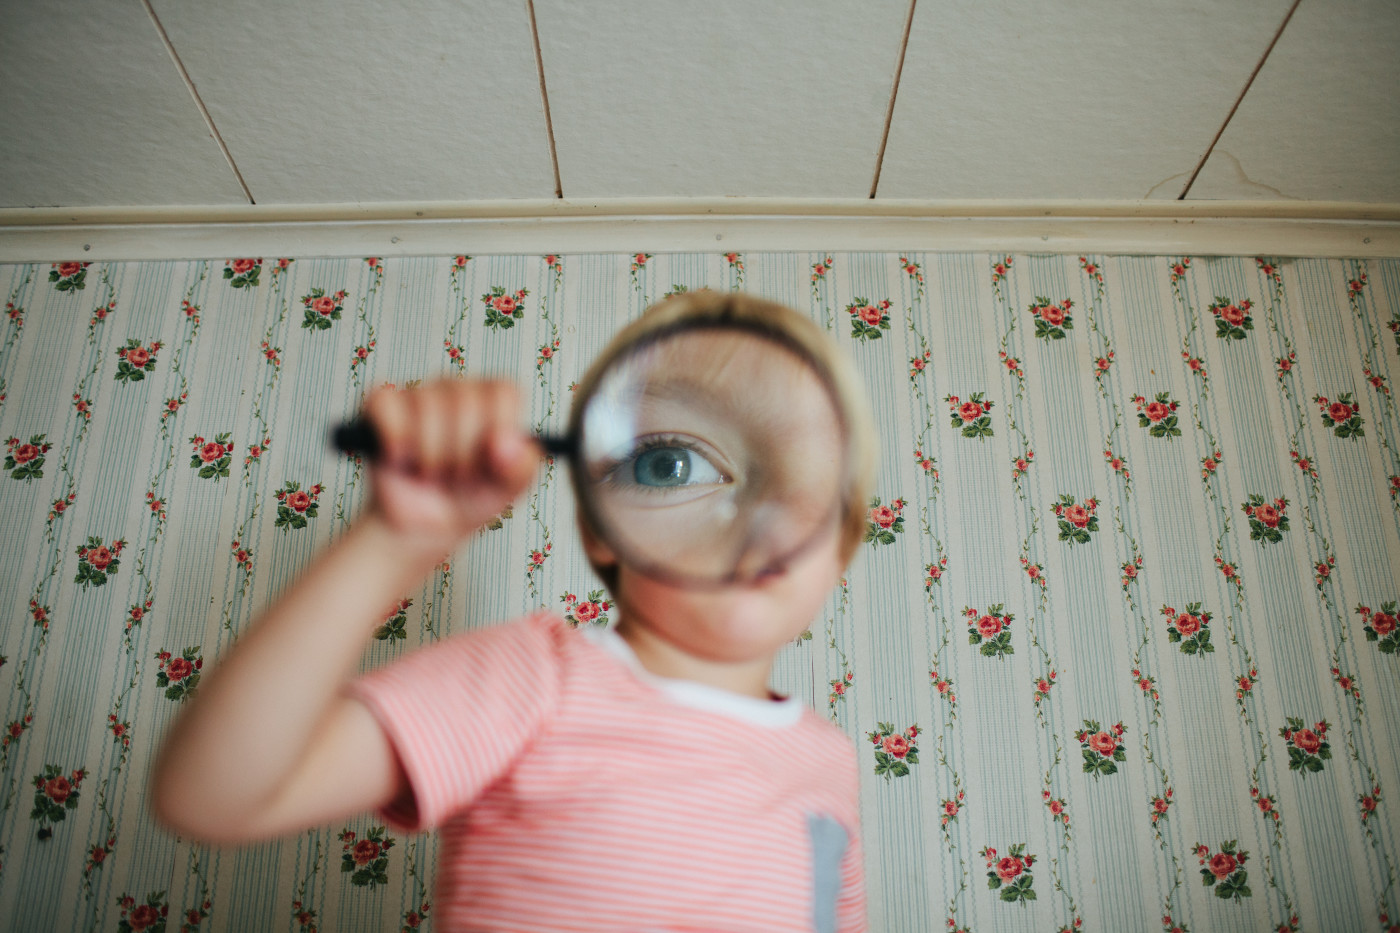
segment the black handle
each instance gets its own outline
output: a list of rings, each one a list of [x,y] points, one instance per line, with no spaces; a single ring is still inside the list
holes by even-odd
[[[372,461],[380,455],[382,448],[377,434],[369,420],[361,416],[357,416],[348,421],[342,422],[334,427],[331,440],[334,447],[347,455],[360,455]],[[571,457],[575,449],[574,439],[568,435],[556,435],[544,434],[535,438],[550,455]]]
[[[346,455],[361,455],[372,461],[378,457],[382,449],[377,434],[368,420],[361,416],[336,425],[332,432],[332,442],[335,447]]]

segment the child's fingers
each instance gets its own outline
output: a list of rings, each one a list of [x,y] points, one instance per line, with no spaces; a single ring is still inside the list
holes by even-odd
[[[510,383],[493,383],[487,406],[489,424],[487,430],[488,446],[484,458],[493,476],[509,495],[513,496],[523,489],[533,474],[538,460],[538,451],[526,436],[519,424],[521,401],[518,390]]]
[[[416,390],[410,394],[414,411],[414,421],[416,429],[416,474],[428,480],[438,480],[445,469],[451,467],[452,435],[455,431],[452,412],[456,402],[448,383],[436,383]]]
[[[404,394],[391,387],[381,386],[373,390],[365,400],[363,410],[373,427],[379,441],[381,461],[386,465],[395,466],[404,464],[408,458],[412,427],[410,420],[411,410],[409,402],[404,398]]]
[[[477,464],[482,443],[483,409],[480,386],[459,382],[454,385],[448,385],[450,404],[449,418],[452,428],[451,466],[446,475],[449,481],[460,486],[481,480]]]

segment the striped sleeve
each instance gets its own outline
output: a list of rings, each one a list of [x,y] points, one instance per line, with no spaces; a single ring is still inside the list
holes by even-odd
[[[411,802],[381,809],[377,815],[403,833],[432,830],[468,805],[506,770],[557,707],[562,675],[561,629],[545,613],[515,622],[446,638],[349,683],[345,694],[365,704],[380,724],[402,763],[411,792]]]

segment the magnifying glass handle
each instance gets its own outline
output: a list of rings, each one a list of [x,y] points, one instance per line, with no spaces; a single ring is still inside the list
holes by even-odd
[[[340,423],[333,428],[331,440],[334,447],[347,455],[360,455],[372,461],[378,458],[382,450],[379,438],[368,418],[358,417]],[[571,456],[575,448],[572,437],[565,435],[542,434],[535,437],[547,453],[558,456]]]

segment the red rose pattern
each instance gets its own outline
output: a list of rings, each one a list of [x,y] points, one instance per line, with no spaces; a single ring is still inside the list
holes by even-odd
[[[1369,609],[1363,613],[1358,610],[1359,619],[1353,632],[1359,636],[1362,628],[1368,630],[1367,643],[1379,651],[1386,651],[1381,646],[1397,634],[1397,614],[1393,611],[1387,612],[1383,605],[1373,610]],[[1316,449],[1320,442],[1330,439],[1325,433],[1310,440],[1303,438],[1303,442],[1309,443],[1308,447],[1295,453],[1293,461],[1305,475],[1305,484],[1308,479],[1317,480],[1317,468],[1320,464],[1323,470],[1327,470],[1333,461],[1331,451]],[[112,535],[108,534],[94,547],[88,547],[86,554],[80,555],[79,562],[102,574],[114,569],[113,564],[120,564],[121,559],[131,555],[123,555],[120,549],[113,546]],[[1326,731],[1319,731],[1315,723],[1304,722],[1301,728],[1287,730],[1291,733],[1288,739],[1282,740],[1284,744],[1289,744],[1303,755],[1315,757],[1332,736]],[[1271,497],[1247,509],[1247,518],[1270,530],[1287,530],[1281,527],[1293,510],[1280,508]],[[77,387],[83,390],[76,403],[77,412],[74,417],[78,424],[91,417],[92,424],[101,426],[105,417],[114,409],[103,404],[105,400],[95,397],[99,394],[90,387]],[[87,520],[81,517],[75,519],[73,515],[84,516],[84,508],[90,508],[93,500],[84,500],[89,504],[75,511],[68,491],[60,486],[59,490],[41,496],[39,503],[41,510],[48,509],[54,518],[69,513],[62,521]],[[1031,372],[1032,380],[1028,388],[1034,391],[1038,357],[1034,354],[1040,351],[1028,352],[1023,339],[1021,347],[1009,347],[1016,356],[1011,356],[1003,351],[1002,365],[996,367],[996,371],[1015,374],[1021,378],[1020,368],[1023,364]],[[1286,354],[1277,358],[1276,366],[1280,380],[1291,379],[1298,373],[1298,379],[1311,379],[1313,360],[1304,360],[1301,367],[1295,352],[1284,347],[1282,351],[1275,351],[1263,362],[1267,365],[1280,352]],[[1312,418],[1324,415],[1334,423],[1331,427],[1368,413],[1361,410],[1366,407],[1366,402],[1345,401],[1335,397],[1329,398],[1325,408],[1319,404],[1318,414]],[[1229,689],[1237,691],[1237,697],[1248,704],[1252,695],[1251,691],[1258,678],[1258,672],[1251,669],[1248,673],[1241,673],[1249,665],[1245,663],[1221,670],[1221,674],[1229,681]],[[1234,854],[1214,850],[1203,867],[1208,868],[1219,883],[1244,868],[1252,867],[1244,864]],[[117,617],[121,617],[128,625],[145,621],[145,628],[149,629],[152,619],[147,608],[143,605],[139,597],[134,604],[131,597],[122,597],[118,594],[119,602],[113,607]],[[1121,370],[1115,367],[1110,371],[1109,364],[1113,362],[1112,352],[1105,345],[1095,344],[1082,361],[1087,365],[1092,359],[1096,378],[1107,372],[1110,378],[1116,378]],[[925,386],[929,385],[927,379],[941,379],[946,375],[940,368],[941,363],[921,354],[912,358],[909,369],[912,375],[917,375]],[[143,339],[142,345],[124,350],[121,358],[134,367],[143,369],[153,356],[165,362],[164,356],[172,351],[166,350],[161,353],[152,353],[150,345],[153,341]],[[925,577],[927,587],[941,585],[945,588],[950,585],[957,587],[961,585],[958,581],[965,579],[962,572],[965,566],[956,566],[958,572],[955,577],[944,579],[946,563],[928,564]],[[1232,327],[1242,327],[1250,309],[1247,303],[1237,298],[1231,300],[1231,304],[1219,309],[1217,317]],[[1357,818],[1364,820],[1371,814],[1385,808],[1380,802],[1379,788],[1371,794],[1369,785],[1364,785],[1355,805]],[[1239,557],[1230,553],[1227,546],[1225,553],[1230,555],[1231,563],[1224,562],[1217,554],[1217,564],[1225,575],[1227,580],[1239,586],[1240,573],[1248,577],[1254,564],[1247,560],[1234,563]],[[66,776],[57,776],[44,781],[45,796],[52,802],[66,803],[68,793],[73,790],[73,782]],[[165,664],[166,671],[172,684],[181,683],[195,672],[194,662],[172,655]],[[1179,612],[1171,625],[1184,637],[1188,637],[1202,630],[1208,630],[1209,626],[1203,625],[1199,614]],[[12,453],[18,467],[43,459],[42,446],[35,444],[17,443]],[[198,410],[201,399],[198,393],[198,383],[192,383],[195,393],[196,409],[182,409],[179,388],[163,390],[162,395],[173,390],[175,396],[163,408],[162,413],[168,412],[173,417],[188,417],[186,413]],[[1324,552],[1309,563],[1317,562],[1315,573],[1319,584],[1331,578],[1339,578],[1333,570],[1336,558]],[[1041,696],[1048,695],[1046,688],[1053,685],[1052,681],[1042,676],[1036,677],[1028,671],[1024,679],[1034,683],[1020,683],[1017,689]],[[89,846],[85,853],[95,865],[101,865],[106,860],[111,847],[101,845],[103,838],[79,840]],[[197,453],[201,463],[206,464],[216,461],[229,451],[228,447],[215,441],[208,441]],[[1271,797],[1260,794],[1255,796],[1254,807],[1271,820],[1278,819],[1278,805]],[[261,266],[261,260],[249,259],[229,260],[226,268],[235,275],[246,275]],[[901,736],[890,735],[879,746],[888,754],[895,755],[901,751],[907,754],[906,745],[914,744]],[[1065,519],[1072,525],[1079,527],[1081,523],[1086,524],[1085,519],[1088,508],[1081,502],[1074,502],[1070,508],[1065,510]],[[1123,584],[1125,588],[1134,584],[1138,576],[1144,572],[1144,565],[1139,559],[1123,565]],[[309,508],[312,497],[308,490],[295,490],[291,496],[283,499],[294,512],[299,508]],[[163,490],[155,490],[162,498],[156,501],[153,494],[147,498],[156,503],[151,506],[152,514],[163,514],[164,503],[171,502],[178,504],[182,501],[179,494],[172,496],[169,490]],[[66,262],[55,264],[54,269],[63,278],[73,278],[87,269],[87,263]],[[1169,788],[1162,788],[1166,793],[1159,797],[1153,798],[1150,808],[1154,821],[1165,813],[1170,804]],[[1153,425],[1164,421],[1168,414],[1164,409],[1165,403],[1152,402],[1144,407],[1149,420]],[[114,741],[129,740],[130,724],[118,720],[107,724]],[[994,285],[1000,287],[1012,270],[1009,256],[1006,261],[993,264]],[[1334,679],[1347,696],[1352,696],[1354,691],[1359,689],[1354,677],[1334,672]],[[881,510],[868,517],[881,529],[892,527],[890,506],[882,506]],[[158,914],[160,909],[132,902],[127,909],[127,915],[143,918],[151,914]],[[992,616],[978,615],[977,626],[989,634],[998,634],[999,623]],[[59,613],[55,623],[57,631],[67,622],[63,606],[67,604],[50,596],[41,596],[43,600],[59,608]],[[252,554],[247,547],[235,546],[231,552],[238,566],[243,567],[246,562],[251,564]],[[1108,741],[1111,737],[1106,729],[1092,735],[1089,745],[1101,751],[1108,747]],[[579,604],[579,615],[586,617],[597,611],[601,614],[601,601],[581,600]],[[1038,316],[1051,325],[1063,322],[1061,314],[1069,314],[1056,306]],[[178,313],[172,311],[180,326],[188,327],[191,321],[196,323],[199,315],[186,308]],[[813,276],[825,282],[833,264],[828,257],[828,261],[817,263],[813,268]],[[317,314],[325,315],[333,305],[334,300],[331,295],[324,295],[314,303]],[[951,682],[937,676],[933,680],[938,696],[951,696]],[[1029,568],[1039,569],[1039,565],[1031,565],[1024,556],[1022,562],[1032,581],[1039,584],[1031,590],[1039,592],[1044,580]],[[949,798],[950,807],[940,807],[938,816],[956,818],[962,805]],[[1052,571],[1056,576],[1056,587],[1069,585],[1072,593],[1075,582],[1072,578],[1062,579],[1063,569],[1057,564]],[[1194,352],[1210,357],[1213,372],[1217,367],[1227,365],[1219,355],[1211,356],[1215,351],[1208,347],[1203,354],[1199,346]],[[24,732],[22,721],[17,719],[13,724],[13,728],[7,727],[4,734],[6,738],[18,739]],[[1181,277],[1189,274],[1190,262],[1172,263],[1172,277]],[[1015,864],[1010,855],[998,860],[998,866],[1005,865],[1006,869],[1000,872],[1013,878],[1018,876],[1010,869]],[[495,304],[498,310],[512,311],[515,301],[513,296],[507,295]],[[1121,457],[1106,458],[1110,468],[1116,472],[1126,468],[1126,461]],[[1366,374],[1372,389],[1378,393],[1373,399],[1381,398],[1385,388],[1376,384],[1376,376],[1368,370]],[[98,320],[111,316],[111,310],[106,303],[108,296],[102,295],[99,302],[101,313]],[[870,304],[860,315],[867,323],[876,320],[873,312],[880,310]],[[1098,272],[1097,266],[1081,258],[1081,266],[1092,279]],[[918,458],[930,461],[936,445],[933,440],[919,440],[923,449],[929,450],[931,456]],[[50,614],[46,611],[34,621],[37,636],[38,626],[48,627]],[[1053,817],[1064,813],[1062,804],[1046,803],[1047,810]],[[986,412],[978,412],[976,402],[961,407],[965,413],[978,417]],[[538,354],[539,358],[550,360],[554,355],[548,343],[544,344]],[[1202,370],[1192,362],[1200,362],[1197,356],[1190,356],[1184,369],[1189,368],[1191,372],[1198,373]],[[1260,262],[1261,276],[1275,276],[1272,265]],[[1205,458],[1215,464],[1203,461],[1205,470],[1213,472],[1220,458],[1216,456]],[[1165,630],[1160,623],[1153,626],[1152,638],[1160,640]],[[899,337],[901,324],[896,313],[897,322],[893,333],[884,333],[885,337]],[[263,349],[278,357],[276,363],[280,364],[280,348],[274,348],[269,345]],[[1019,478],[1018,474],[1025,474],[1025,466],[1013,462],[1015,469],[1013,476]],[[127,306],[124,301],[121,314],[114,321],[121,322],[126,321]],[[1281,793],[1286,820],[1288,816],[1288,801],[1292,798]],[[911,519],[918,518],[917,508],[923,503],[917,497],[914,503],[916,511],[910,513]],[[370,842],[355,847],[357,852],[369,851],[372,846]],[[957,480],[956,469],[953,475],[954,484],[948,491],[956,496]],[[1133,457],[1133,465],[1141,468],[1138,458],[1141,454],[1128,451]],[[845,695],[846,681],[839,678],[835,683],[842,686],[842,692],[838,695]],[[290,260],[276,262],[278,269],[286,269]],[[1164,680],[1164,691],[1172,686],[1171,679],[1167,676]],[[946,451],[937,451],[940,461],[951,462],[946,460]],[[1105,510],[1112,506],[1116,500],[1110,495]],[[356,357],[363,360],[369,353],[360,353],[357,347]],[[1365,276],[1359,271],[1353,275],[1358,282]],[[831,288],[838,288],[840,280],[833,278]],[[94,398],[97,403],[96,418],[92,417]],[[89,284],[98,283],[95,270],[87,270],[95,272]],[[146,336],[166,336],[157,330]],[[967,422],[967,418],[959,411],[958,416],[960,421]],[[125,612],[120,609],[120,605],[128,605],[132,608]],[[103,353],[111,353],[110,344],[104,346]],[[1109,533],[1104,539],[1106,544],[1114,533],[1108,529]],[[640,254],[643,266],[650,257]],[[1293,381],[1288,384],[1296,387],[1306,383]],[[253,532],[249,529],[247,541],[252,542]],[[32,329],[34,319],[30,316],[28,329]],[[1144,693],[1156,688],[1148,686],[1142,688]],[[1372,300],[1371,293],[1366,293],[1365,298],[1368,302]],[[1020,409],[1013,409],[1013,413],[1020,418]],[[1354,569],[1347,567],[1347,580]],[[1032,670],[1045,670],[1037,663]],[[1335,767],[1340,767],[1344,758],[1340,757]],[[899,357],[893,361],[897,364],[903,362],[903,358]],[[1009,451],[1008,456],[1015,454],[1019,447]],[[99,722],[106,713],[104,709],[98,717]],[[455,263],[456,266],[464,265],[466,257],[461,257],[463,263]],[[1022,338],[1027,336],[1023,330],[1017,333]],[[1361,294],[1361,289],[1353,289],[1353,294]],[[1074,308],[1075,317],[1079,316],[1080,309]],[[1318,423],[1315,419],[1312,423],[1315,432]],[[1235,871],[1228,871],[1233,860]],[[72,553],[68,552],[67,560],[72,561]],[[931,558],[925,557],[920,561],[920,565]],[[158,378],[163,380],[166,375],[163,371]],[[1036,476],[1043,476],[1039,472],[1042,468],[1038,466]],[[1104,511],[1104,518],[1108,519],[1110,512]],[[976,685],[969,687],[964,683],[965,689],[975,689]],[[50,459],[51,464],[58,462],[56,457]],[[60,530],[63,526],[61,521],[55,528]],[[1136,804],[1142,807],[1145,797]],[[1380,597],[1370,597],[1378,600],[1371,605],[1376,606]],[[4,409],[14,415],[15,409]],[[527,345],[524,351],[529,352],[532,347]],[[1160,668],[1153,673],[1164,674]],[[729,262],[732,268],[735,262],[730,258]],[[1251,586],[1255,585],[1256,580],[1250,579]],[[1400,483],[1392,484],[1400,490]],[[859,695],[866,695],[864,687]],[[843,261],[842,276],[846,271]],[[1156,466],[1151,461],[1145,466]],[[1149,678],[1143,677],[1142,682],[1148,682]],[[274,261],[268,261],[270,270]],[[1369,390],[1362,386],[1363,394]],[[14,404],[13,391],[10,404]],[[913,275],[906,267],[905,273]],[[1209,452],[1209,448],[1203,448],[1203,452]],[[1043,556],[1037,556],[1037,560],[1043,560]],[[1393,647],[1389,653],[1393,653],[1397,649]],[[155,528],[154,520],[149,527]],[[932,582],[928,584],[927,579],[932,577]],[[895,312],[900,312],[902,308],[896,308]],[[915,366],[913,361],[918,361],[919,365]],[[12,313],[11,320],[17,319]],[[270,369],[267,374],[271,377],[272,373]],[[1356,643],[1362,642],[1358,636]],[[149,677],[145,681],[149,687]],[[1332,582],[1333,587],[1340,585]],[[1341,593],[1330,589],[1329,592]],[[72,391],[66,387],[63,391]],[[1122,396],[1118,396],[1121,405]],[[111,356],[106,359],[111,363]],[[67,395],[61,397],[66,401]],[[93,525],[95,531],[99,526]],[[91,845],[94,841],[100,844]],[[279,339],[278,343],[286,343]],[[1364,676],[1364,668],[1360,671]],[[120,339],[126,339],[124,334]],[[1329,387],[1329,393],[1334,390]],[[1369,682],[1364,685],[1369,688]],[[1118,561],[1124,560],[1119,556]]]
[[[1232,840],[1223,844],[1218,852],[1213,852],[1210,846],[1199,843],[1195,849],[1203,882],[1206,886],[1213,887],[1215,895],[1220,899],[1235,900],[1252,896],[1252,891],[1248,885],[1248,873],[1244,867],[1248,859],[1248,852],[1237,849],[1237,842]]]
[[[342,874],[349,874],[349,882],[356,887],[373,887],[389,884],[388,873],[389,851],[396,845],[396,840],[387,834],[384,826],[374,826],[362,838],[348,828],[344,829],[339,837],[342,843]]]

